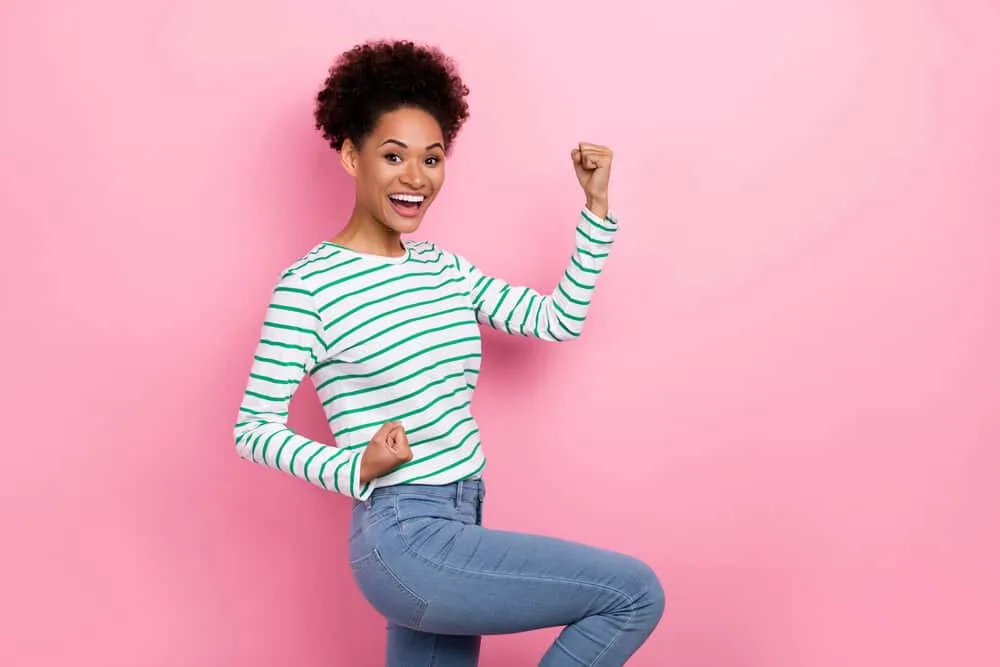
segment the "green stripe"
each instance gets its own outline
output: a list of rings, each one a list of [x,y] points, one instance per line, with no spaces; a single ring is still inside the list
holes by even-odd
[[[305,315],[319,320],[320,316],[313,311],[305,309],[276,303],[272,303],[270,308],[274,309],[297,313]]]
[[[557,285],[557,290],[570,302],[577,305],[582,306],[588,306],[590,301],[584,300],[579,300],[574,298],[568,294],[561,284]]]
[[[290,396],[273,396],[249,390],[244,391],[245,396],[249,396],[263,400],[282,403],[286,402],[290,400]]]
[[[282,433],[285,429],[282,428],[273,432],[267,439],[264,444],[261,453],[261,459],[266,465],[267,459],[267,450],[271,440],[275,435]]]
[[[526,324],[534,306],[536,299],[540,296],[536,293],[532,293],[522,321],[519,330],[524,333]]]
[[[593,286],[583,284],[578,281],[566,270],[564,273],[564,277],[572,283],[581,289],[591,291],[594,289]]]
[[[578,227],[576,232],[592,243],[599,245],[608,245],[612,244],[612,241],[602,241],[594,238],[585,233],[582,229]]]
[[[500,309],[507,296],[509,295],[510,291],[508,286],[505,286],[500,289],[501,294],[493,310],[489,316],[491,322],[495,316],[496,316]]]
[[[310,444],[309,439],[303,438],[302,444],[297,447],[293,453],[289,463],[289,472],[294,475],[294,463],[296,458],[300,452]]]
[[[321,313],[344,300],[399,281],[420,277],[437,277],[442,275],[447,269],[447,267],[441,267],[438,271],[434,272],[414,273],[404,273],[387,279],[380,282],[369,284],[362,288],[349,292],[343,293],[336,298],[322,306],[317,310]],[[344,281],[336,281],[317,290],[317,293],[329,286]],[[389,264],[376,267],[376,269],[382,269],[386,267],[390,267],[395,265]],[[374,269],[369,269],[363,273],[371,273]]]
[[[275,455],[275,468],[281,469],[281,455],[286,445],[292,440],[294,436],[294,432],[288,431],[286,439],[282,443]]]
[[[471,454],[464,458],[448,466],[420,476],[409,478],[407,483],[412,483],[416,481],[444,473],[461,465],[472,459],[479,451],[481,443],[477,442]]]
[[[300,362],[282,361],[257,355],[254,355],[253,359],[257,361],[269,363],[284,367],[295,367],[300,369],[305,373],[305,366]]]
[[[302,279],[308,279],[314,277],[323,273],[335,270],[351,264],[360,261],[361,257],[352,257],[338,264],[334,264],[325,268],[319,269],[302,275]],[[301,270],[310,264],[319,262],[333,257],[342,253],[338,250],[332,254],[320,258],[316,258],[307,262],[301,266],[296,269]]]
[[[462,361],[473,358],[480,358],[482,353],[475,353],[471,354],[461,355],[442,360],[432,365],[423,367],[404,377],[397,379],[393,379],[386,383],[378,386],[366,387],[349,392],[337,394],[334,400],[341,399],[361,394],[388,388],[407,381],[421,374],[456,361]],[[316,387],[316,391],[319,392],[338,378],[334,377],[325,381]]]
[[[577,252],[583,255],[591,257],[595,259],[603,259],[608,257],[610,255],[607,253],[594,253],[588,250],[582,248],[578,248]]]
[[[464,371],[459,371],[461,372],[449,374],[434,380],[426,384],[422,387],[406,395],[395,397],[389,400],[373,404],[367,404],[361,407],[348,409],[335,414],[328,419],[329,422],[333,422],[347,415],[359,413],[386,407],[402,401],[408,400],[433,387],[451,380],[464,378]]]
[[[431,427],[442,421],[447,416],[455,412],[466,410],[471,405],[471,401],[466,401],[461,404],[453,407],[440,414],[437,418],[420,426],[409,429],[407,434],[409,438],[416,433]],[[364,442],[358,444],[347,446],[346,449],[356,449],[366,447],[368,443]],[[438,438],[435,437],[414,443],[411,439],[411,447],[415,444],[422,444],[433,441]]]
[[[432,460],[436,458],[454,451],[461,448],[470,437],[479,433],[478,428],[469,433],[456,444],[446,448],[444,448],[419,459],[415,458],[409,462],[399,465],[394,472],[415,466]]]
[[[284,285],[277,285],[274,290],[276,292],[285,292],[306,295],[312,297],[313,293],[305,289],[289,287]]]
[[[512,333],[511,326],[512,319],[518,307],[527,295],[529,294],[530,290],[526,289],[522,289],[519,297],[510,311],[504,323],[507,333]]]
[[[314,336],[319,343],[325,348],[326,346],[324,341],[320,337],[318,333],[314,330],[304,328],[265,320],[264,325],[265,327],[269,327],[302,333]]]
[[[318,479],[321,485],[324,489],[328,488],[326,484],[324,476],[324,472],[328,464],[337,458],[337,457],[343,450],[335,448],[333,453],[326,459],[322,465],[318,474]]]
[[[340,486],[340,472],[344,467],[351,459],[349,458],[338,465],[334,472],[334,486],[335,490],[339,492],[343,492]],[[359,458],[357,457],[353,457],[354,459]]]
[[[353,491],[353,481],[355,478],[358,462],[361,456],[352,457],[352,464],[351,466],[349,484],[352,486],[351,491]]]
[[[297,384],[298,380],[288,379],[276,379],[269,376],[266,376],[251,372],[248,377],[258,380],[274,384],[286,385],[291,384]]]
[[[331,320],[324,328],[328,329],[338,324],[345,319],[364,309],[377,305],[384,305],[386,301],[399,297],[418,292],[432,290],[438,290],[447,285],[453,283],[462,282],[463,278],[453,278],[436,285],[422,286],[396,292],[377,301],[372,301],[363,303],[351,310],[336,318]]]
[[[585,321],[585,317],[581,316],[575,316],[568,313],[553,299],[551,302],[556,311],[564,317],[570,320],[581,322]]]
[[[409,446],[415,447],[424,445],[449,437],[460,425],[475,421],[471,415],[454,423],[452,427],[446,432],[436,436],[419,441],[411,441]]]
[[[494,283],[495,279],[491,277],[485,277],[486,283],[479,292],[478,296],[474,297],[473,304],[478,307],[480,303],[484,298],[487,292]]]
[[[587,217],[590,224],[596,228],[609,233],[615,233],[617,230],[617,228],[612,226],[606,226],[598,221],[592,217]],[[605,221],[609,221],[606,217]]]
[[[406,310],[439,303],[443,301],[461,296],[460,294],[455,293],[451,293],[445,296],[426,301],[415,303],[411,303],[389,310],[379,313],[356,325],[333,340],[330,345],[331,349],[336,347],[338,343],[361,328],[381,318]],[[404,322],[404,324],[422,319],[424,317],[431,317],[441,313],[432,313],[432,314],[411,319]],[[453,312],[450,310],[443,312]],[[366,339],[364,342],[371,339]]]
[[[395,265],[389,264],[384,264],[368,268],[349,275],[338,278],[322,285],[315,290],[315,296],[321,292],[332,287],[340,285],[353,279],[388,269]],[[319,312],[323,311],[325,307],[320,307]]]
[[[264,411],[258,411],[245,407],[241,407],[240,412],[246,413],[254,415],[272,415],[288,417],[288,411],[283,411],[277,412],[268,410]]]
[[[592,274],[599,274],[601,270],[597,269],[592,269],[584,267],[575,257],[571,257],[571,262],[580,270],[585,273]]]
[[[262,338],[260,342],[264,344],[270,345],[287,349],[291,349],[306,352],[311,352],[311,348],[305,346],[283,342],[271,339]]]
[[[415,358],[433,351],[461,343],[478,341],[481,339],[477,336],[475,337],[466,337],[449,340],[423,349],[377,370],[367,373],[347,375],[339,375],[335,376],[325,383],[323,386],[331,382],[343,380],[369,378],[385,372],[401,365]]]
[[[386,346],[362,358],[350,361],[337,359],[330,360],[330,364],[346,363],[349,364],[360,364],[365,363],[385,353],[412,341],[420,337],[457,327],[470,325],[467,321],[462,320],[447,324],[422,330],[398,341],[391,342]]]
[[[323,451],[323,447],[318,447],[316,452],[306,460],[303,469],[303,474],[305,481],[310,482],[312,481],[309,476],[308,472],[310,463]]]
[[[341,429],[333,434],[335,439],[345,434],[380,426],[384,423],[390,421],[397,421],[420,414],[424,412],[443,400],[449,399],[459,394],[467,391],[467,387],[463,386],[453,391],[439,396],[430,402],[417,409],[404,413],[394,413],[393,416],[373,422],[348,427]]]

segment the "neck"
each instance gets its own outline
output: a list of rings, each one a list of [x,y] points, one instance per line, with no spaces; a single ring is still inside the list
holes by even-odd
[[[400,233],[388,227],[377,220],[366,211],[359,208],[356,204],[346,225],[330,241],[359,253],[393,257],[400,256],[403,252]]]

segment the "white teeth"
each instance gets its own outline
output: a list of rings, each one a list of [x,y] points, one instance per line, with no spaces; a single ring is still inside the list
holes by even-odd
[[[396,200],[415,203],[421,203],[426,198],[421,195],[397,194],[393,194],[388,197]]]

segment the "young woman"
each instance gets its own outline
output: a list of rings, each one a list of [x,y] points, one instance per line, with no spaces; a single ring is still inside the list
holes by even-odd
[[[356,203],[346,226],[283,270],[274,289],[234,430],[239,456],[353,498],[349,550],[352,573],[365,598],[389,622],[386,662],[390,667],[461,667],[477,665],[482,635],[566,626],[539,663],[548,666],[622,666],[651,633],[663,614],[664,594],[653,570],[633,557],[548,537],[492,530],[482,526],[485,450],[470,405],[481,365],[480,325],[548,341],[568,341],[580,336],[593,290],[619,225],[608,212],[608,182],[613,153],[604,147],[583,142],[571,150],[571,160],[584,195],[574,234],[576,245],[556,290],[547,295],[484,274],[467,259],[427,241],[401,240],[416,230],[444,183],[446,158],[468,114],[467,90],[451,61],[437,50],[404,41],[365,43],[339,56],[318,96],[315,122],[356,184]],[[313,382],[331,427],[334,446],[310,440],[287,428],[288,407],[294,391],[307,374]]]

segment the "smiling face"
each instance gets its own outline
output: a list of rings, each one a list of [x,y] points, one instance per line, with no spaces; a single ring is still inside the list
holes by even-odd
[[[401,108],[382,115],[372,132],[357,146],[347,140],[341,152],[343,167],[356,181],[357,206],[376,222],[397,233],[404,234],[413,232],[419,227],[424,215],[443,185],[445,152],[443,135],[440,126],[433,116],[419,109]]]

